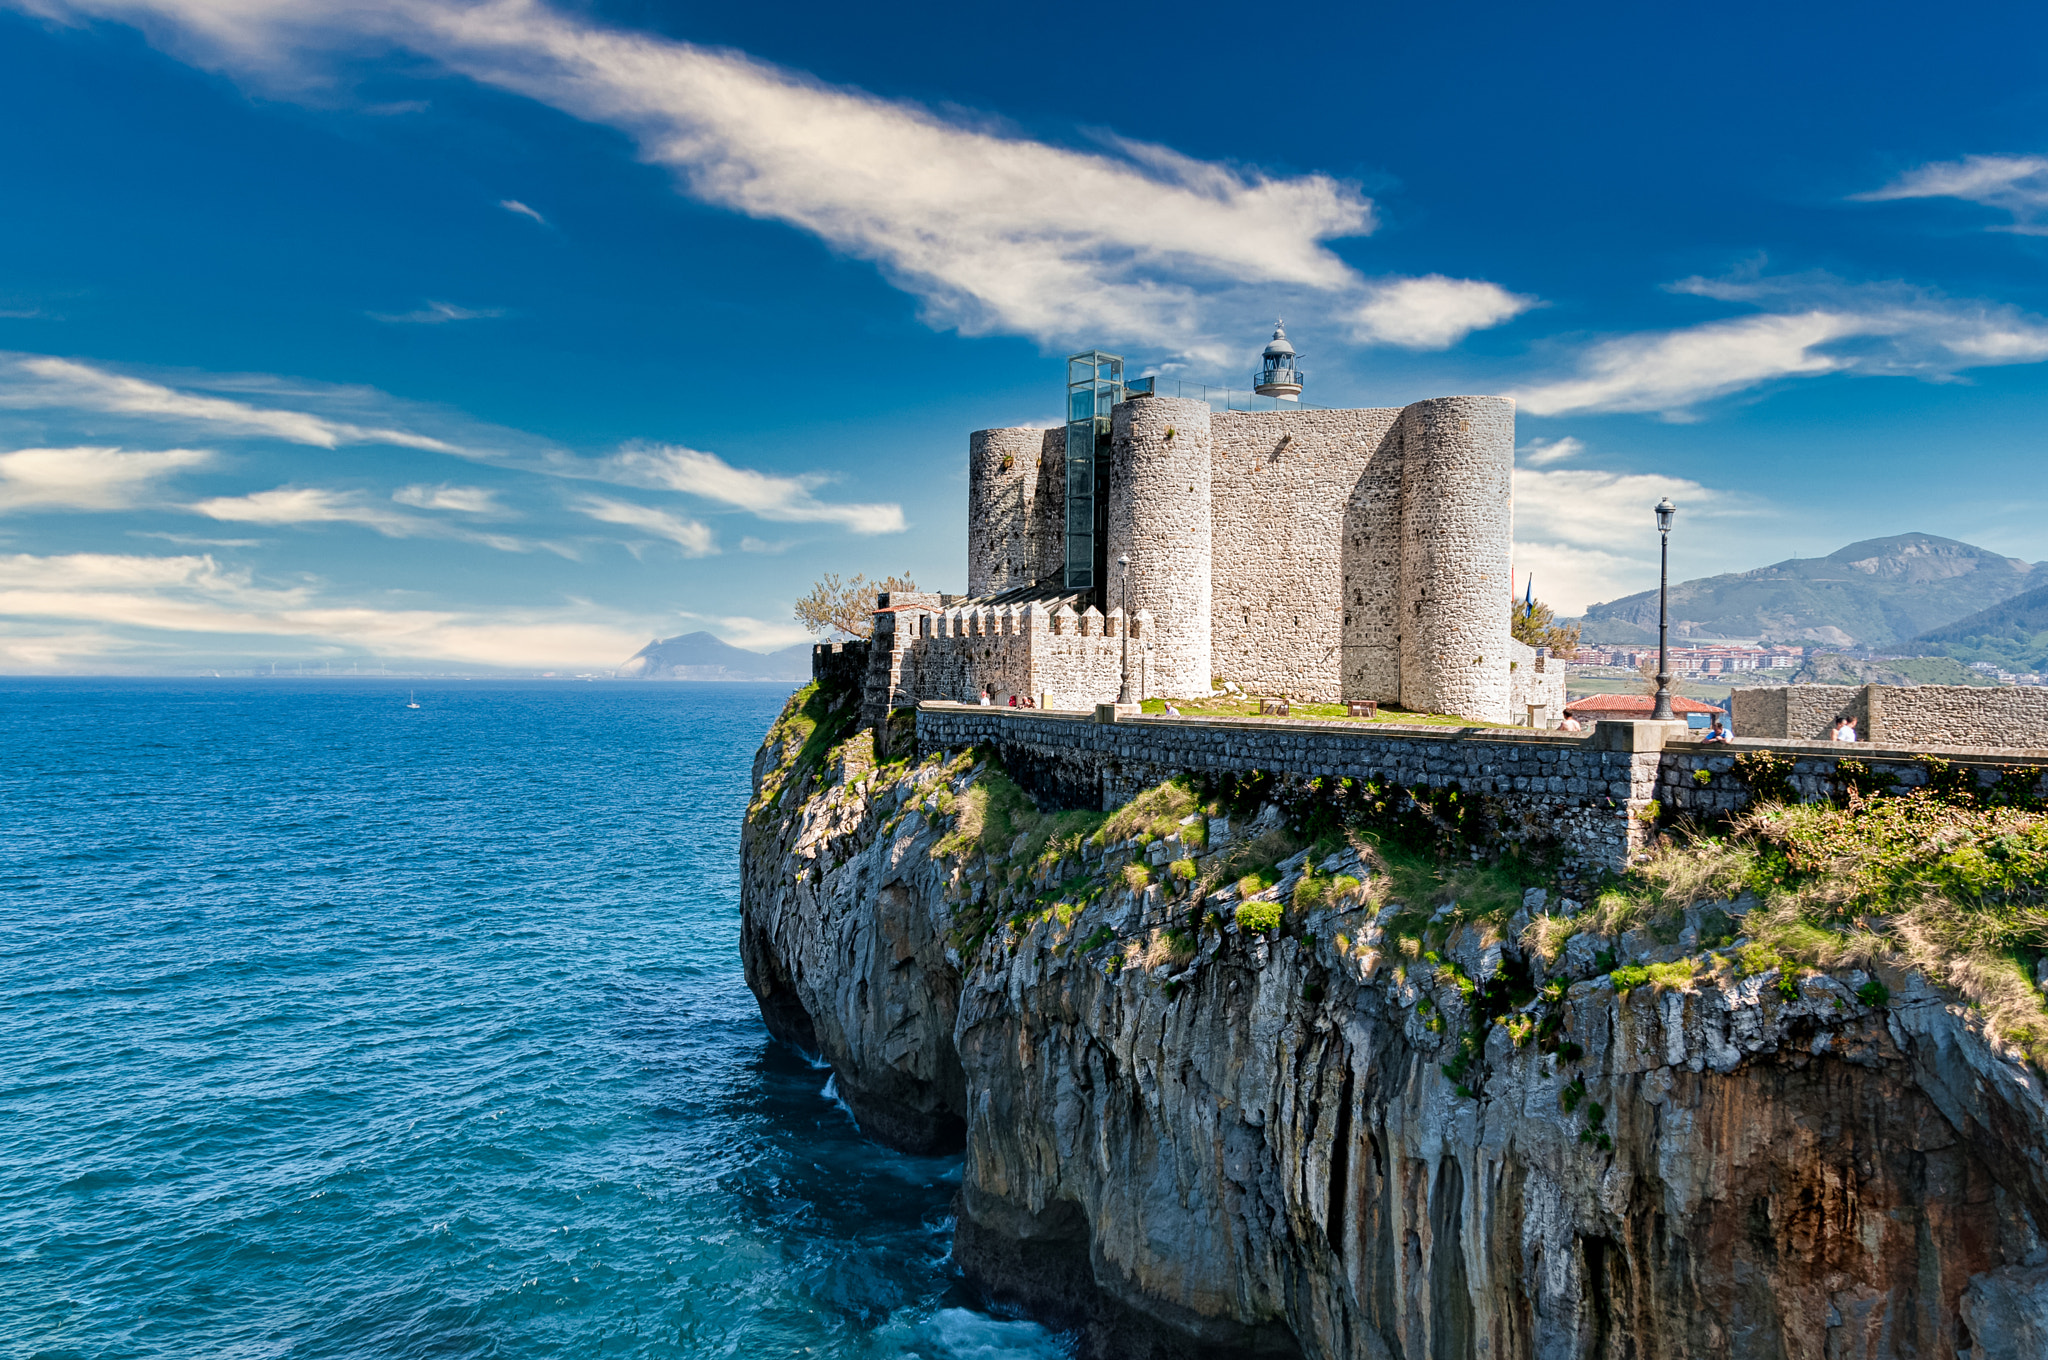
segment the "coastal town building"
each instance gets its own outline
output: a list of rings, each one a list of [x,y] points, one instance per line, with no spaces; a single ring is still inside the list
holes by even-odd
[[[1498,723],[1555,720],[1563,703],[1564,668],[1509,635],[1514,403],[1503,396],[1444,396],[1396,408],[1325,410],[1300,405],[1304,377],[1282,327],[1277,327],[1250,385],[1271,402],[1266,410],[1164,393],[1153,378],[1126,379],[1121,357],[1090,350],[1067,359],[1066,422],[1055,427],[978,430],[968,440],[966,595],[892,594],[879,601],[868,682],[871,707],[889,709],[927,699],[978,699],[1076,709],[1123,700],[1205,697],[1226,680],[1245,693],[1324,702],[1359,700]]]

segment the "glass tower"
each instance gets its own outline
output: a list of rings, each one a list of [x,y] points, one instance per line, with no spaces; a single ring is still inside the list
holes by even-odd
[[[1065,455],[1065,588],[1093,592],[1101,581],[1106,566],[1100,559],[1105,547],[1105,499],[1112,407],[1124,398],[1123,358],[1094,350],[1069,356],[1067,363],[1066,444]]]

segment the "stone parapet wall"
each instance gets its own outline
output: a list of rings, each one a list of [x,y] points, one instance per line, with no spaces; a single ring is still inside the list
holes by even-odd
[[[1206,774],[1260,770],[1283,776],[1377,779],[1404,787],[1456,787],[1463,793],[1492,796],[1507,810],[1502,832],[1512,838],[1554,839],[1588,864],[1618,868],[1644,841],[1650,827],[1640,815],[1655,795],[1660,754],[1604,748],[1600,743],[1566,735],[1491,730],[1372,727],[1279,720],[1137,719],[1098,724],[1090,715],[1016,711],[927,703],[917,713],[917,741],[923,752],[987,745],[997,751],[1006,769],[1036,796],[1058,803],[1109,808],[1178,773]]]
[[[1724,816],[1747,806],[1755,793],[1737,765],[1745,753],[1765,752],[1789,758],[1785,777],[1796,800],[1839,798],[1851,787],[1916,788],[1945,766],[1984,788],[2010,779],[2035,795],[2048,795],[2048,752],[1996,753],[1795,742],[1714,744],[1671,739],[1659,723],[1601,722],[1587,735],[1489,729],[1408,728],[1284,720],[1135,718],[1102,724],[1092,714],[1012,711],[928,702],[918,708],[917,744],[925,752],[988,745],[1033,796],[1062,805],[1112,808],[1172,775],[1261,771],[1285,776],[1375,779],[1406,787],[1447,787],[1498,800],[1506,838],[1551,839],[1588,864],[1618,870],[1644,845],[1658,821],[1677,815]]]
[[[1794,685],[1735,690],[1732,716],[1736,733],[1745,737],[1800,740],[1826,739],[1839,717],[1855,718],[1860,739],[1879,743],[1971,748],[2048,748],[2048,688],[2012,686],[1862,686]]]

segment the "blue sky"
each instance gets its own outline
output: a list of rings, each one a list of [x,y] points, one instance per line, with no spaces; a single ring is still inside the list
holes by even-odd
[[[1286,314],[1318,405],[1391,405],[1456,391],[1518,398],[1517,563],[1565,613],[1655,582],[1649,505],[1667,493],[1683,507],[1673,569],[1697,576],[1917,529],[2047,559],[2041,431],[2048,426],[2048,91],[2037,69],[2048,23],[2029,7],[1743,6],[1653,15],[1638,6],[1302,7],[1263,27],[1245,5],[823,7],[245,0],[12,0],[0,28],[0,670],[109,672],[352,664],[441,671],[609,669],[650,637],[704,628],[761,650],[799,640],[788,607],[822,571],[909,572],[928,587],[962,587],[966,432],[1057,418],[1061,353],[1098,344],[1166,374],[1241,385],[1276,314]]]

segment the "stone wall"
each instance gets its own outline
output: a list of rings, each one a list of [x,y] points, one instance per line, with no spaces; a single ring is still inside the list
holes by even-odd
[[[1398,590],[1398,452],[1389,460],[1387,434],[1401,415],[1397,409],[1219,412],[1212,417],[1213,673],[1253,691],[1328,702],[1348,696],[1398,702],[1398,630],[1393,621]]]
[[[1854,717],[1861,740],[1883,743],[1973,748],[2048,748],[2048,688],[2008,686],[1862,686],[1796,685],[1736,690],[1733,696],[1733,725],[1739,736],[1801,740],[1826,739],[1838,717]]]
[[[1051,610],[1035,603],[1012,607],[960,606],[929,610],[902,609],[878,614],[873,659],[865,672],[861,721],[878,727],[891,709],[933,700],[975,704],[986,686],[994,704],[1007,707],[1012,697],[1052,708],[1091,711],[1095,703],[1112,701],[1120,690],[1125,655],[1123,614],[1118,609],[1105,616],[1091,606],[1078,613],[1066,605]],[[1133,690],[1141,698],[1157,691],[1143,662],[1142,643],[1150,636],[1159,644],[1166,638],[1142,610],[1134,619],[1128,656]]]
[[[1537,715],[1539,720],[1554,723],[1562,717],[1566,696],[1566,664],[1546,656],[1539,656],[1535,648],[1511,638],[1509,643],[1511,699],[1510,704],[1511,720],[1518,724],[1528,721],[1532,707],[1541,711]]]

